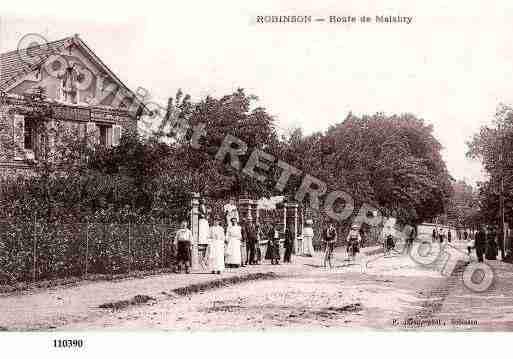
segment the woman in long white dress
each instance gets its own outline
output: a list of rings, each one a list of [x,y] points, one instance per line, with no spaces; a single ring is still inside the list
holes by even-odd
[[[302,236],[303,237],[302,242],[302,255],[305,256],[311,257],[314,255],[313,240],[314,234],[312,226],[313,222],[312,220],[307,220],[303,229]]]
[[[223,228],[220,226],[220,222],[217,218],[213,223],[213,225],[210,229],[210,237],[211,241],[210,246],[210,265],[213,273],[221,274],[224,271],[225,267],[224,257],[225,253],[225,236]]]
[[[209,233],[210,233],[208,220],[207,217],[208,213],[207,208],[205,204],[205,200],[202,198],[200,201],[199,211],[198,232],[198,245],[208,246],[210,243]]]
[[[241,228],[238,224],[236,218],[231,218],[231,225],[227,227],[226,234],[227,245],[226,250],[226,264],[229,266],[239,267],[241,264],[241,241],[242,237]]]

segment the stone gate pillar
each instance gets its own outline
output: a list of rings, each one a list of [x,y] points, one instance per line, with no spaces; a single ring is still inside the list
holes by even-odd
[[[198,270],[199,268],[198,248],[199,236],[199,203],[200,195],[197,193],[193,193],[193,196],[191,200],[191,215],[190,222],[193,239],[192,246],[191,245],[192,258],[191,262],[192,270]]]
[[[255,223],[256,218],[254,216],[252,209],[254,201],[250,199],[246,198],[240,198],[238,202],[238,207],[240,220],[242,221],[242,219],[246,219],[251,223]]]
[[[298,203],[289,202],[285,204],[286,214],[286,228],[290,229],[293,235],[294,241],[294,246],[293,251],[296,255],[298,252],[298,238],[297,240],[298,234]]]

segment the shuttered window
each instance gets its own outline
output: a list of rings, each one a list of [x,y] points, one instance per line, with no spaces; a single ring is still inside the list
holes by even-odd
[[[121,130],[121,126],[117,125],[113,125],[112,128],[112,146],[119,146],[122,132]]]

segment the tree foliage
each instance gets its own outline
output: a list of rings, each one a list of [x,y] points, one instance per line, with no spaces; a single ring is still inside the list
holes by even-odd
[[[304,137],[297,131],[290,137],[286,154],[287,159],[299,168],[305,170],[327,183],[330,190],[342,190],[350,194],[358,204],[367,203],[380,208],[387,215],[395,214],[407,222],[429,219],[443,212],[451,193],[449,175],[440,154],[441,146],[432,134],[432,127],[412,115],[388,116],[381,114],[358,117],[350,113],[344,121],[331,127],[324,133],[317,133]],[[289,187],[289,191],[295,191],[296,182]]]
[[[513,158],[512,154],[513,144],[513,107],[507,105],[501,104],[498,108],[493,121],[491,125],[485,125],[480,128],[479,133],[474,134],[472,140],[467,143],[468,149],[467,156],[470,158],[480,160],[484,168],[488,175],[488,179],[478,184],[479,192],[478,196],[480,212],[478,218],[483,223],[500,223],[500,205],[499,201],[501,192],[504,192],[505,208],[505,216],[506,222],[512,223],[513,219]]]

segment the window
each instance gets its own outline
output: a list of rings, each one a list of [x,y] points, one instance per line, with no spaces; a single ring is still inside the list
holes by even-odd
[[[108,136],[109,128],[111,126],[99,125],[98,124],[99,132],[99,142],[101,147],[105,148],[109,146]]]
[[[32,121],[25,119],[24,122],[24,149],[27,150],[34,150],[34,138],[35,128],[33,121]]]
[[[36,134],[36,126],[35,122],[25,118],[23,115],[15,114],[13,120],[13,128],[14,150],[14,160],[34,159],[35,150],[37,149],[38,141]]]
[[[121,137],[122,130],[121,132],[121,126],[117,125],[113,125],[112,130],[112,146],[119,146]]]
[[[121,136],[121,126],[117,125],[113,125],[100,123],[88,122],[86,125],[86,131],[88,138],[89,143],[93,146],[98,145],[104,148],[108,148],[114,146],[118,146]]]
[[[117,125],[105,125],[97,125],[97,129],[99,138],[98,139],[100,146],[106,148],[118,146],[120,141],[121,135],[121,126]]]

